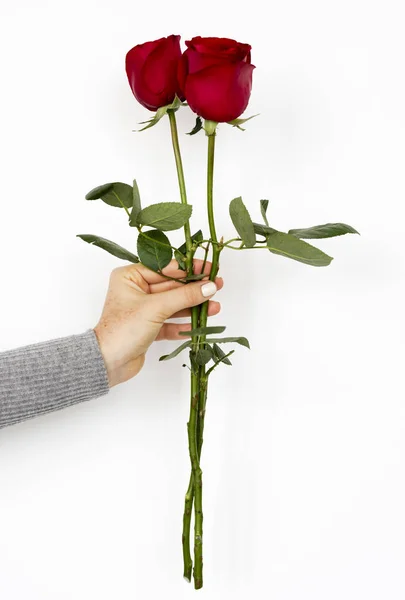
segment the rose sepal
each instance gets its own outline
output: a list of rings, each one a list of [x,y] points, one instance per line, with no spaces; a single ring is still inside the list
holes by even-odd
[[[205,118],[203,127],[205,131],[207,136],[211,136],[216,134],[216,130],[218,123],[217,121],[214,121],[206,119]]]
[[[231,121],[229,121],[226,123],[243,131],[246,129],[240,126],[242,125],[248,121],[260,115],[259,114],[259,113],[246,118],[237,118]]]
[[[145,130],[155,125],[166,115],[168,110],[173,110],[174,112],[178,110],[181,106],[186,106],[187,104],[183,102],[179,99],[177,95],[176,95],[172,103],[161,107],[157,110],[154,116],[150,119],[139,123],[146,126],[138,130],[134,130],[132,131],[140,132]]]

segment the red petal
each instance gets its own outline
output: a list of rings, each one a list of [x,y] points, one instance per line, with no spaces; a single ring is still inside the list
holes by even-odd
[[[186,80],[188,73],[188,62],[187,57],[185,51],[181,57],[178,63],[177,71],[178,89],[177,94],[182,101],[185,99],[185,90]]]
[[[199,53],[214,56],[222,56],[223,58],[228,57],[229,60],[244,60],[250,52],[251,48],[249,44],[240,43],[233,39],[227,38],[204,37],[198,36],[188,41],[185,42],[187,47],[194,50]]]
[[[186,50],[184,54],[187,58],[188,66],[188,70],[189,74],[193,74],[197,72],[215,65],[224,64],[229,64],[229,58],[221,55],[202,54],[191,48]]]
[[[180,44],[179,43],[180,36],[171,36],[161,43],[151,52],[146,60],[142,69],[142,75],[145,83],[151,92],[157,95],[164,93],[174,96],[177,85],[177,66],[181,56]]]
[[[251,93],[252,81],[252,74],[254,66],[245,62],[235,64],[217,65],[188,76],[186,83],[186,98],[192,110],[203,118],[219,122],[227,122],[239,117],[247,107]]]
[[[148,56],[165,38],[160,38],[160,39],[143,43],[134,47],[127,53],[126,58],[126,63],[127,69],[134,70],[139,72]]]
[[[128,78],[132,91],[139,102],[148,109],[153,110],[172,102],[177,90],[177,65],[181,56],[180,43],[180,36],[172,35],[167,38],[162,38],[153,42],[148,42],[134,48],[126,55],[126,67]]]

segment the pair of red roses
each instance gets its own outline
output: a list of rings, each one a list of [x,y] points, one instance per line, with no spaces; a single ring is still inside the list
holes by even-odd
[[[252,87],[252,74],[254,67],[251,63],[251,46],[228,38],[196,37],[186,42],[187,50],[182,54],[179,35],[173,35],[136,46],[126,54],[126,70],[130,86],[137,100],[148,109],[154,111],[173,102],[176,94],[180,100],[186,101],[194,112],[205,119],[218,122],[227,122],[238,118],[247,107]]]

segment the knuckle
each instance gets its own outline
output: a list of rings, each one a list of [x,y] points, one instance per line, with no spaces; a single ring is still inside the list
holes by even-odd
[[[129,268],[126,272],[126,276],[129,281],[141,291],[148,294],[149,287],[147,283],[140,272],[137,268]]]

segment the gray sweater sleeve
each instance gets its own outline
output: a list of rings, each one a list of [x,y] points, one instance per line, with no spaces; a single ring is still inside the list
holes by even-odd
[[[95,332],[91,329],[81,334],[56,339],[23,347],[0,353],[0,428],[49,412],[106,394],[109,390],[107,372]]]

